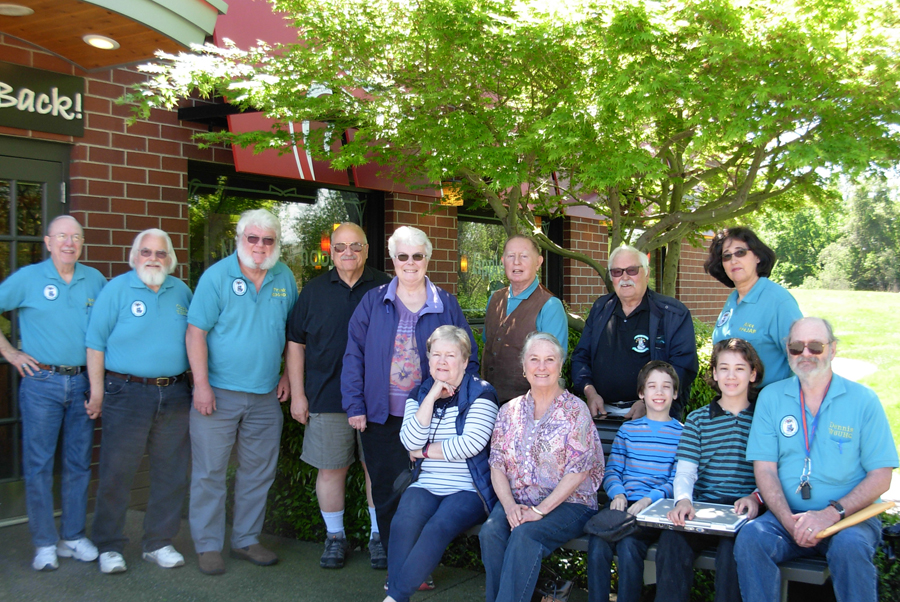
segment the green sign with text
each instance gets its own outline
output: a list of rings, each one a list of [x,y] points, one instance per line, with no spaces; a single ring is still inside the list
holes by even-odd
[[[22,129],[61,134],[79,137],[84,136],[84,112],[83,108],[84,88],[84,78],[0,62],[0,125]]]

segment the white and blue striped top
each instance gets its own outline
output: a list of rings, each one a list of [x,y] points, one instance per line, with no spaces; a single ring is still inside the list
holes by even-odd
[[[410,398],[406,403],[403,422],[400,433],[401,442],[407,450],[419,450],[429,441],[440,444],[445,459],[424,459],[418,480],[409,487],[422,487],[434,495],[446,496],[462,491],[477,491],[465,460],[476,455],[489,444],[498,411],[497,405],[491,401],[481,398],[475,400],[468,411],[462,435],[456,435],[456,421],[459,411],[456,405],[446,408],[441,419],[434,415],[428,428],[420,425],[415,416],[419,408],[417,400]]]

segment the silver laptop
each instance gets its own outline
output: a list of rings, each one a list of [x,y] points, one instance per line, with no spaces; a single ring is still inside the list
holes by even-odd
[[[675,500],[671,499],[661,499],[649,506],[637,515],[637,521],[640,526],[726,536],[734,536],[747,520],[746,515],[739,515],[734,512],[733,505],[716,504],[700,502],[693,502],[696,517],[692,520],[686,521],[684,527],[674,525],[666,516],[668,512],[674,508]]]

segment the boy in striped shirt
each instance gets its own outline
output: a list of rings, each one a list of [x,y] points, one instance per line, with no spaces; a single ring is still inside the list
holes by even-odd
[[[656,359],[647,363],[639,372],[637,385],[638,395],[646,404],[646,416],[623,424],[618,431],[607,463],[603,486],[610,500],[610,508],[635,515],[655,501],[672,496],[675,455],[683,425],[669,415],[669,410],[678,393],[679,379],[675,369],[668,363]],[[589,541],[588,566],[589,602],[608,602],[610,592],[610,569],[614,553],[618,552],[618,602],[637,602],[640,598],[643,581],[643,563],[648,547],[659,538],[659,529],[639,528],[635,533],[612,544],[592,534]]]
[[[714,346],[710,362],[711,386],[720,396],[707,405],[688,414],[678,449],[674,491],[675,507],[667,516],[673,523],[680,526],[694,517],[693,499],[710,503],[733,504],[736,512],[755,519],[762,501],[756,490],[753,463],[746,460],[745,455],[759,383],[763,381],[763,365],[751,344],[743,339],[732,338],[721,341]],[[656,557],[657,585],[656,602],[688,602],[693,579],[693,565],[696,555],[705,548],[716,547],[715,602],[741,602],[733,550],[734,538],[676,531],[664,531],[660,538]]]

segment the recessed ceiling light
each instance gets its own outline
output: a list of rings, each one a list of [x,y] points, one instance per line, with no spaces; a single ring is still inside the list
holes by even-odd
[[[104,50],[111,50],[118,49],[121,45],[115,40],[105,36],[94,34],[87,34],[82,37],[84,42],[96,48]]]
[[[8,16],[15,17],[28,16],[34,14],[34,9],[17,4],[9,3],[0,3],[0,16]]]

